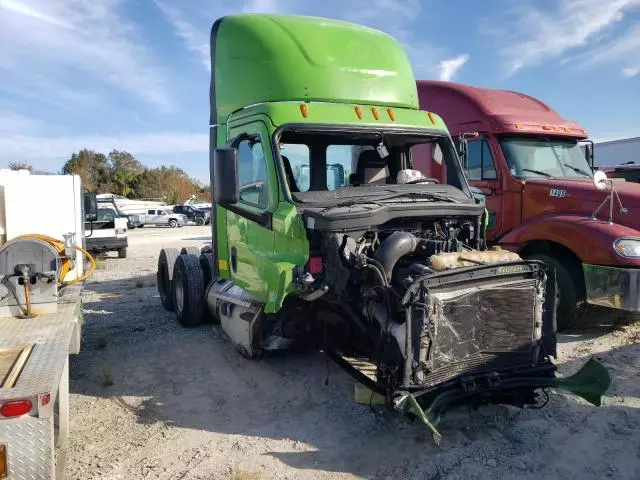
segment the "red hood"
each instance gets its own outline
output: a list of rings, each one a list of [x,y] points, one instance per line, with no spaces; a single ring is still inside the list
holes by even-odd
[[[523,189],[523,221],[530,218],[555,212],[560,213],[582,213],[589,217],[610,192],[610,187],[603,191],[597,190],[590,179],[558,179],[549,180],[527,180]],[[640,231],[640,184],[625,182],[616,182],[615,187],[623,206],[627,211],[627,215],[621,215],[618,202],[614,203],[613,218],[614,222]],[[599,212],[598,219],[608,219],[608,210],[609,206],[608,202]]]

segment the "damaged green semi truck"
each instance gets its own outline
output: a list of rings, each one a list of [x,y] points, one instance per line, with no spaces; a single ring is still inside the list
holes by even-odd
[[[563,386],[597,404],[610,381],[605,369],[594,359],[571,379],[556,379],[555,279],[541,262],[522,260],[514,253],[485,249],[486,209],[472,194],[447,128],[439,116],[419,109],[415,79],[404,50],[393,38],[376,30],[329,19],[275,15],[233,15],[216,20],[211,32],[210,167],[213,192],[212,245],[199,251],[163,249],[158,262],[158,287],[164,308],[174,311],[182,326],[196,326],[209,319],[217,322],[244,356],[256,359],[268,351],[301,347],[323,349],[356,378],[400,410],[411,411],[430,424],[446,406],[463,400],[521,405],[536,403],[538,388]],[[447,169],[447,184],[423,176],[411,167],[414,148],[427,142]]]

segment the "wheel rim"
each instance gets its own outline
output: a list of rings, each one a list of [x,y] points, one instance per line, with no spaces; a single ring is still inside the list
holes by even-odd
[[[181,278],[181,274],[178,270],[174,278],[175,305],[177,313],[180,314],[182,313],[184,306],[184,294],[182,282]]]

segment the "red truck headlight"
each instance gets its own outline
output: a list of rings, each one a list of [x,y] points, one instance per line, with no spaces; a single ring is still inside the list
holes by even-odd
[[[640,258],[640,238],[618,238],[614,243],[614,249],[618,255],[629,258]]]

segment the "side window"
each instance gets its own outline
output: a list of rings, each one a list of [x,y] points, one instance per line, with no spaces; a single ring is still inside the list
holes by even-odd
[[[267,206],[268,202],[268,190],[266,161],[262,145],[257,138],[242,140],[238,146],[239,190],[239,198],[241,202],[256,206],[263,208]]]
[[[497,178],[493,160],[488,142],[485,139],[468,142],[467,157],[467,175],[470,180],[489,180]]]
[[[280,149],[287,182],[291,192],[305,192],[309,191],[311,183],[310,174],[310,155],[309,146],[302,144],[283,144],[281,150]]]
[[[147,214],[149,215],[153,215],[155,214],[155,210],[148,210]]]

